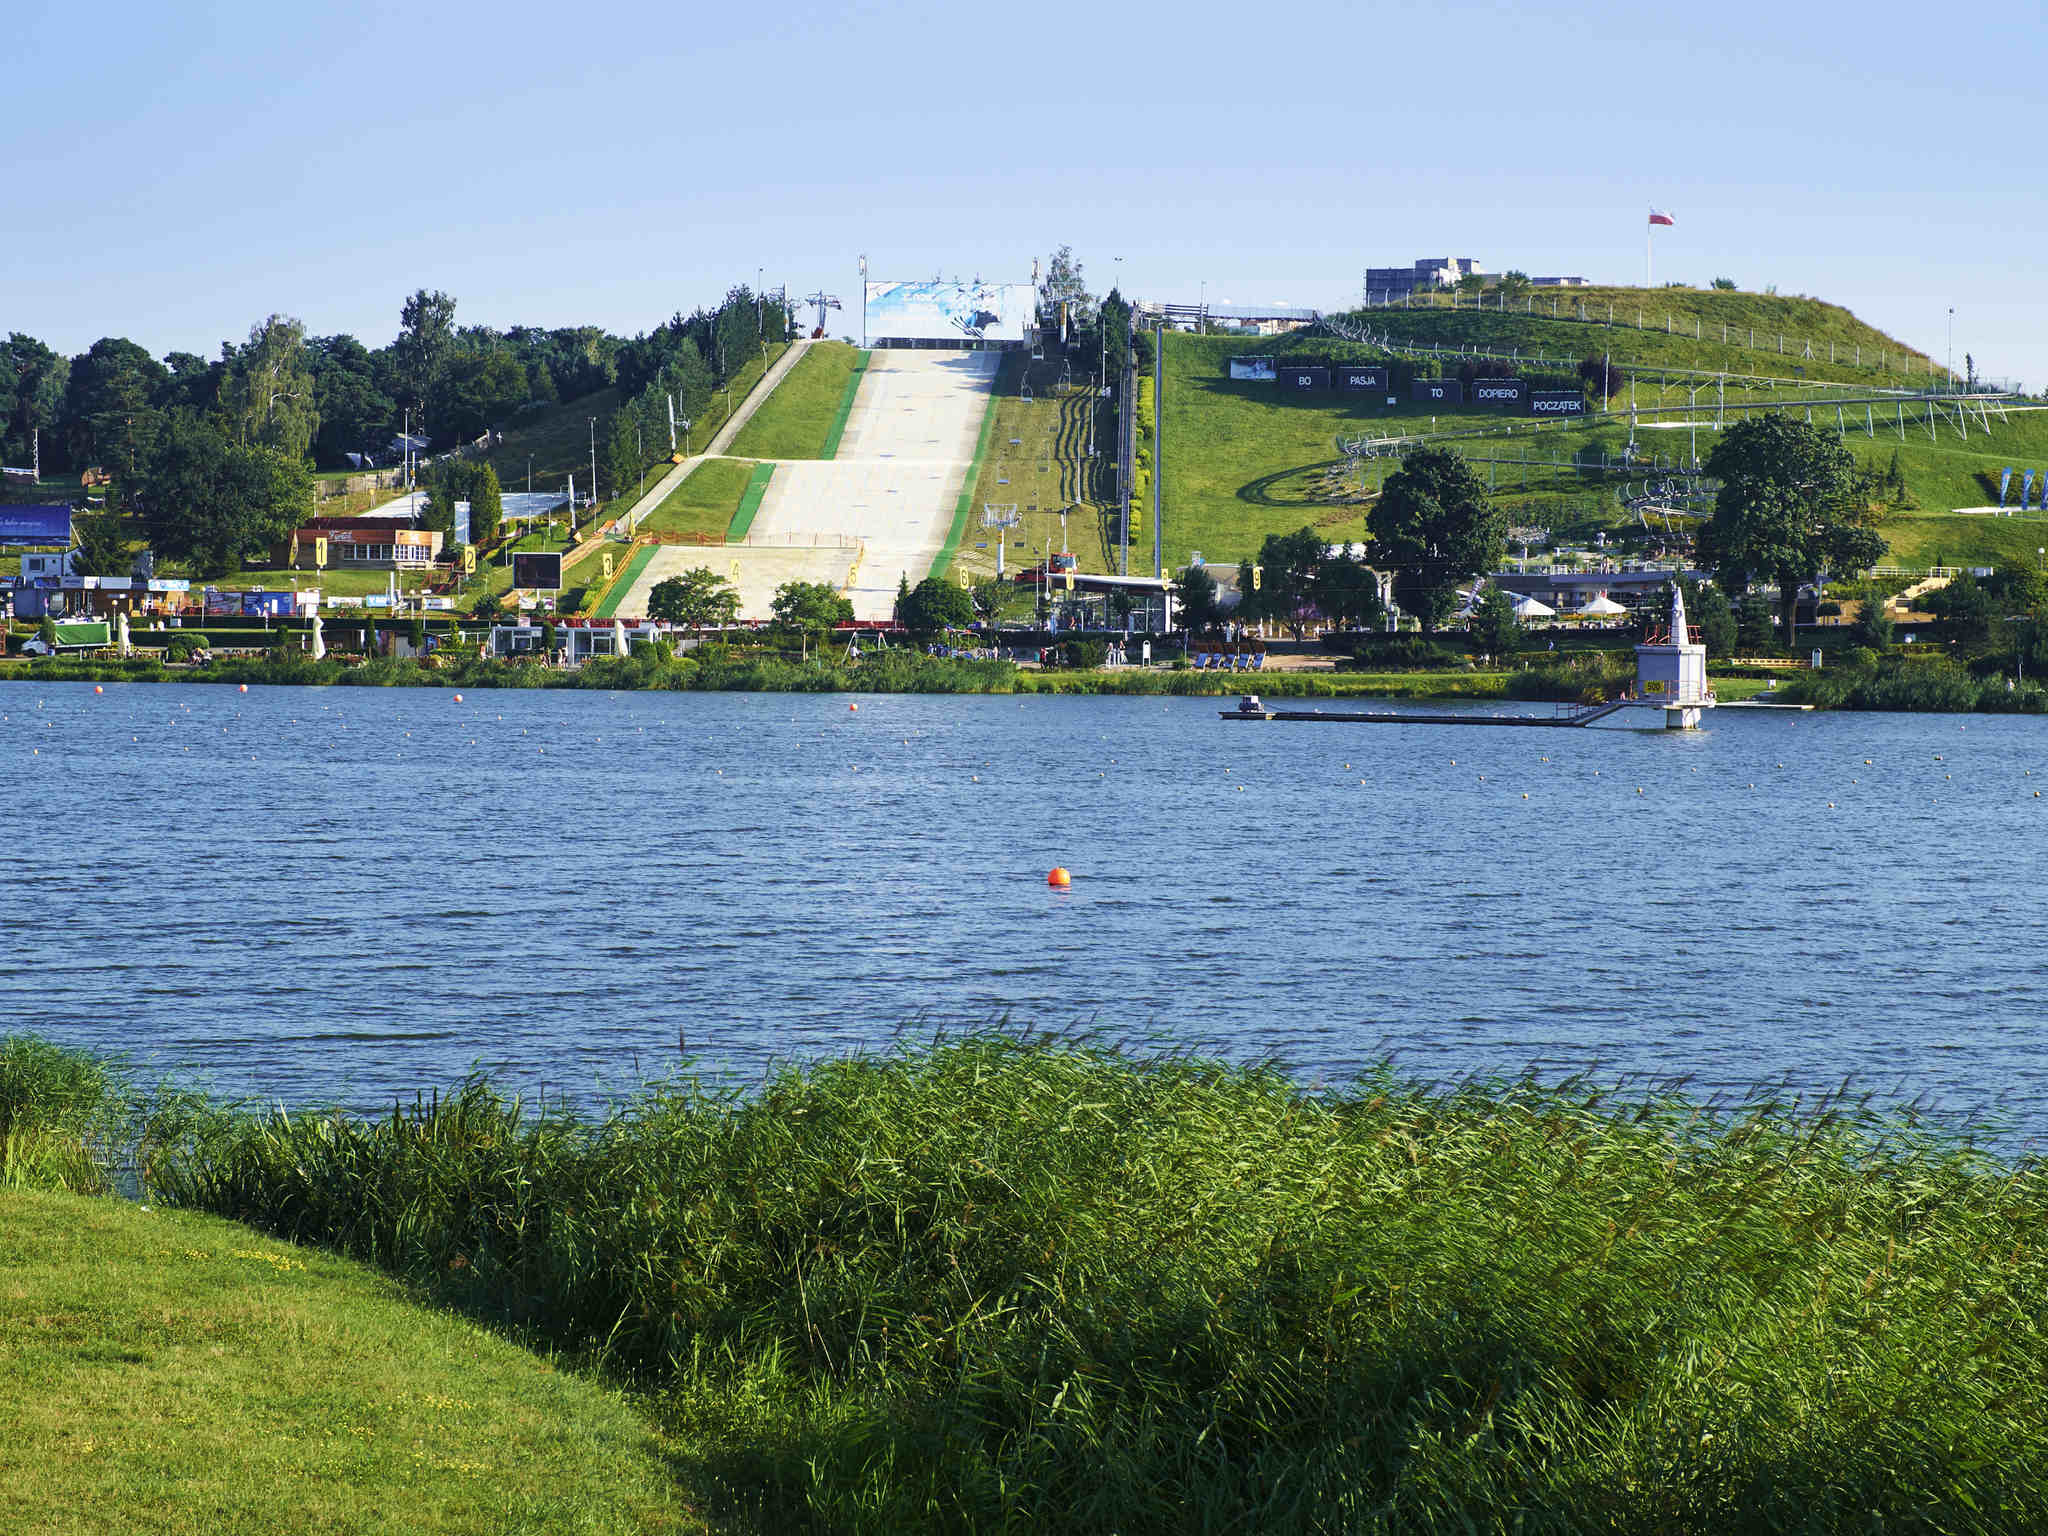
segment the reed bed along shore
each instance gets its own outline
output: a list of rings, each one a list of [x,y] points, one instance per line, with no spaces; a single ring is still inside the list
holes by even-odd
[[[478,1080],[371,1120],[321,1113],[249,1113],[187,1097],[139,1113],[141,1174],[157,1197],[366,1260],[526,1337],[597,1358],[634,1388],[720,1502],[758,1528],[845,1531],[1979,1531],[2028,1529],[2048,1505],[2048,1183],[2042,1172],[1850,1102],[1705,1107],[1679,1093],[1623,1095],[1523,1079],[1430,1087],[1385,1071],[1320,1092],[1279,1070],[997,1032],[787,1070],[745,1095],[686,1079],[654,1084],[600,1118],[523,1105]]]
[[[205,667],[168,667],[156,660],[60,660],[0,667],[0,679],[36,682],[173,682],[238,685],[552,689],[854,693],[1068,693],[1236,697],[1251,688],[1271,696],[1335,698],[1392,696],[1460,699],[1501,697],[1503,674],[1447,669],[1429,672],[1228,674],[1169,668],[1114,670],[1022,668],[1012,662],[931,656],[909,648],[873,653],[850,665],[842,656],[801,658],[774,653],[720,648],[681,656],[646,655],[595,659],[573,670],[525,662],[467,659],[424,667],[409,658],[362,661],[255,658],[218,661]]]

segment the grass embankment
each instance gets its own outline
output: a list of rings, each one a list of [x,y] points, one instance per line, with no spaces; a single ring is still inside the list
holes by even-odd
[[[747,1508],[763,1530],[1328,1531],[2020,1530],[2048,1500],[2047,1180],[2038,1162],[2001,1163],[1843,1103],[1724,1107],[1516,1080],[1434,1089],[1381,1072],[1313,1094],[1277,1070],[1126,1056],[1073,1043],[986,1036],[781,1072],[744,1097],[683,1082],[651,1088],[603,1121],[525,1113],[481,1083],[373,1120],[202,1111],[164,1127],[150,1164],[162,1198],[376,1263],[466,1310],[604,1359],[627,1379],[718,1500]],[[247,1340],[265,1353],[301,1347],[275,1328]]]
[[[640,533],[692,536],[720,542],[726,539],[755,466],[744,459],[709,458],[701,460],[691,474],[640,523]]]
[[[982,526],[985,505],[1013,507],[1021,521],[1002,538],[1012,570],[1033,564],[1066,542],[1084,572],[1113,572],[1118,568],[1115,531],[1099,503],[1114,447],[1113,417],[1104,411],[1098,425],[1100,458],[1089,458],[1088,412],[1101,409],[1099,401],[1084,388],[1060,392],[1056,365],[1031,363],[1027,354],[1012,353],[999,369],[980,457],[962,492],[968,513],[952,565],[979,581],[995,573],[998,533]],[[1149,542],[1140,558],[1134,549],[1134,564],[1141,575],[1149,560]],[[1072,507],[1064,527],[1059,513]],[[1033,398],[1021,397],[1027,383]]]
[[[847,406],[869,355],[843,342],[815,341],[736,434],[729,451],[736,457],[758,459],[828,459],[836,447],[835,424],[843,424]]]
[[[0,1037],[0,1528],[16,1536],[110,1532],[635,1532],[702,1528],[676,1495],[648,1426],[616,1393],[419,1300],[358,1262],[268,1238],[222,1218],[102,1198],[116,1165],[195,1102],[178,1095],[146,1103],[116,1066],[27,1037]]]
[[[609,387],[532,415],[505,431],[503,440],[482,457],[496,469],[503,490],[523,492],[528,488],[529,459],[534,489],[561,491],[570,475],[577,480],[579,499],[590,494],[591,418],[595,417],[600,428],[621,403],[617,389]]]
[[[620,1533],[703,1528],[683,1514],[648,1425],[618,1396],[467,1321],[424,1306],[360,1263],[261,1236],[229,1220],[74,1194],[13,1192],[0,1197],[0,1526],[15,1536],[124,1530],[170,1533],[583,1531]]]

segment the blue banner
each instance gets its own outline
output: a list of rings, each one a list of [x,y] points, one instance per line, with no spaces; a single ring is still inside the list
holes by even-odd
[[[2000,484],[2000,498],[1999,505],[2002,510],[2006,505],[2008,488],[2013,472],[2011,466],[2003,467]]]
[[[35,545],[52,545],[68,548],[72,537],[71,525],[72,509],[69,505],[0,505],[0,544]]]
[[[2023,474],[2021,503],[2019,509],[2023,511],[2028,509],[2029,500],[2036,472],[2032,469],[2026,469]]]

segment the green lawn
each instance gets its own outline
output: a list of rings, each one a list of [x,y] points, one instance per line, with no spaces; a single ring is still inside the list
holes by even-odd
[[[676,1499],[647,1426],[619,1397],[458,1317],[412,1303],[400,1286],[353,1262],[272,1240],[230,1221],[99,1197],[14,1191],[0,1194],[0,1527],[14,1536],[80,1536],[118,1530],[208,1536],[281,1532],[639,1532],[704,1528]]]
[[[1059,395],[1055,368],[1032,364],[1021,354],[1010,354],[999,371],[986,450],[968,491],[969,515],[953,565],[979,580],[995,571],[998,534],[982,525],[984,505],[1014,506],[1022,522],[1005,536],[1009,569],[1029,565],[1062,544],[1061,508],[1070,506],[1064,537],[1083,571],[1112,572],[1118,568],[1114,530],[1096,503],[1104,495],[1113,446],[1114,416],[1104,410],[1098,423],[1100,458],[1088,458],[1087,412],[1094,403],[1085,390]],[[1149,561],[1149,534],[1142,555],[1133,541],[1132,569],[1142,575]],[[1023,399],[1020,386],[1029,379],[1033,399]]]
[[[701,461],[691,474],[640,523],[638,532],[693,535],[700,534],[722,542],[734,519],[754,466],[746,460],[734,458],[712,458]]]
[[[826,449],[859,372],[865,368],[867,354],[842,342],[820,341],[813,344],[739,431],[729,449],[736,457],[760,459],[815,459],[827,457]]]

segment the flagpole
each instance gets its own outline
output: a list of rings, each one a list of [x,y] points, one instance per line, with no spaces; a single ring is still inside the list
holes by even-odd
[[[1654,231],[1655,225],[1653,220],[1646,224],[1646,248],[1645,289],[1649,289],[1652,285]]]

